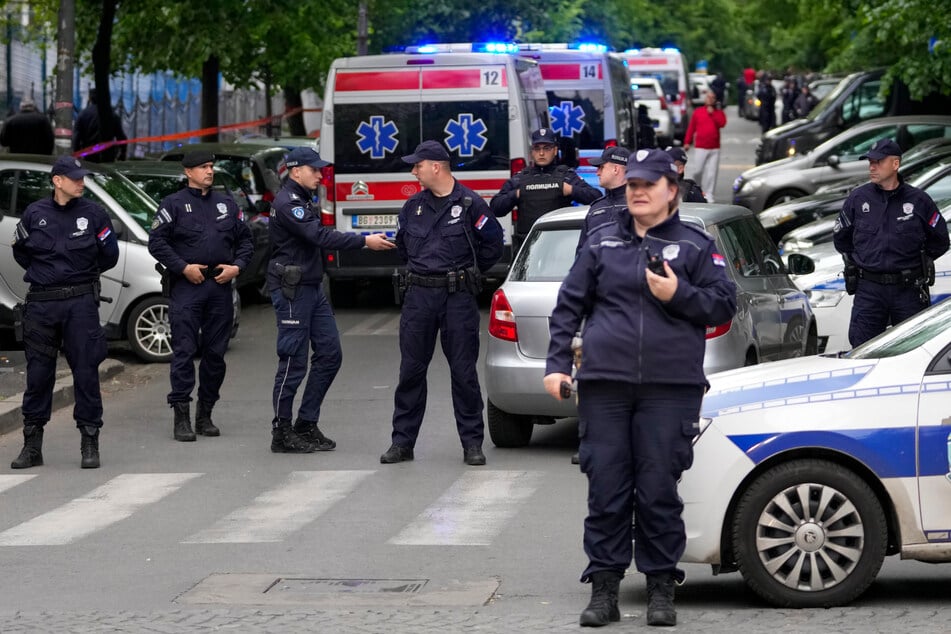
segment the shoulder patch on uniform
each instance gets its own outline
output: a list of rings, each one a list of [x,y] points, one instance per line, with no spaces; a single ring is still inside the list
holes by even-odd
[[[479,217],[474,226],[477,230],[481,230],[488,221],[488,217],[484,214]]]
[[[933,215],[929,221],[929,225],[933,228],[935,228],[938,223],[940,217],[940,213],[936,210]]]
[[[111,229],[107,226],[102,229],[97,235],[97,237],[101,242],[106,240],[111,234]]]
[[[300,206],[291,209],[291,213],[295,218],[299,219],[303,219],[305,214],[304,208]]]
[[[714,252],[712,255],[712,262],[715,266],[724,267],[725,269],[725,260],[724,256],[718,253]]]

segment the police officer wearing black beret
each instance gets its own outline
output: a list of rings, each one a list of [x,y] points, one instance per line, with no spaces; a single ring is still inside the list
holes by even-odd
[[[680,176],[680,182],[681,198],[682,202],[685,202],[708,203],[699,185],[693,180],[685,177],[685,168],[688,157],[687,153],[682,147],[672,146],[668,146],[665,150],[675,165]]]
[[[513,253],[517,251],[525,237],[537,219],[549,211],[567,206],[574,202],[581,204],[589,204],[601,197],[601,192],[588,184],[572,169],[557,162],[558,140],[556,133],[549,128],[542,128],[533,132],[531,136],[532,164],[505,182],[499,192],[491,199],[489,206],[496,217],[506,216],[517,206],[518,210],[513,233]]]
[[[869,161],[870,182],[854,189],[848,196],[836,221],[833,239],[836,248],[845,258],[847,290],[855,291],[849,330],[849,340],[852,346],[857,346],[883,332],[888,326],[899,323],[930,305],[929,280],[933,260],[944,254],[949,249],[949,237],[946,222],[928,194],[906,183],[898,172],[902,153],[900,146],[892,139],[879,139],[861,159]]]
[[[214,177],[214,154],[204,151],[192,151],[183,156],[182,162],[188,185],[161,201],[150,231],[149,251],[166,270],[169,277],[169,303],[173,356],[170,367],[171,390],[166,399],[174,411],[173,436],[177,441],[194,441],[197,435],[220,436],[220,429],[211,421],[211,411],[218,400],[226,369],[224,357],[233,325],[232,281],[250,262],[254,248],[251,234],[233,198],[212,189]],[[200,354],[198,400],[194,432],[191,425],[190,403],[195,381],[194,358]]]
[[[406,263],[408,286],[403,304],[399,334],[401,359],[392,425],[392,444],[379,460],[385,464],[414,460],[414,449],[426,407],[427,393],[426,373],[434,351],[437,333],[450,367],[454,415],[466,465],[484,465],[486,461],[481,447],[484,439],[483,401],[476,368],[479,352],[479,314],[476,296],[479,290],[479,274],[488,270],[501,258],[503,247],[503,233],[500,225],[483,199],[452,176],[449,153],[437,141],[425,141],[401,160],[413,165],[412,172],[423,189],[408,199],[399,213],[396,242],[399,254]]]
[[[619,146],[606,148],[601,156],[590,159],[589,163],[596,167],[599,184],[605,191],[604,195],[592,203],[583,222],[576,251],[576,257],[580,252],[590,233],[605,224],[619,222],[628,216],[626,196],[626,169],[631,151]]]
[[[99,275],[117,264],[119,253],[116,237],[107,212],[97,204],[83,197],[85,176],[91,173],[74,157],[64,156],[56,160],[51,171],[53,196],[29,204],[16,228],[13,245],[13,257],[26,271],[23,279],[30,284],[22,317],[23,340],[27,365],[27,386],[23,397],[24,447],[10,468],[20,469],[43,465],[42,446],[44,427],[50,417],[58,351],[63,350],[73,375],[75,399],[73,415],[81,434],[81,468],[99,468],[100,462],[98,438],[102,422],[102,405],[98,368],[107,355],[107,345],[99,317]]]
[[[584,549],[590,561],[580,580],[592,583],[592,599],[579,618],[582,626],[600,626],[619,619],[618,585],[633,556],[638,571],[647,576],[647,625],[675,625],[674,584],[683,581],[684,573],[676,567],[687,542],[677,481],[692,462],[692,438],[696,435],[701,401],[707,383],[703,370],[706,325],[730,321],[736,310],[736,292],[711,235],[679,219],[679,175],[664,150],[639,150],[630,157],[626,173],[629,217],[623,222],[602,225],[591,236],[562,284],[550,321],[550,344],[543,386],[555,399],[565,398],[561,385],[570,382],[573,361],[572,340],[584,319],[581,360],[577,378],[581,470],[589,477],[588,514],[584,524]]]
[[[269,225],[271,253],[267,276],[268,286],[277,320],[277,344],[278,364],[273,391],[272,451],[278,453],[305,453],[333,450],[337,444],[322,433],[318,426],[322,402],[342,364],[342,352],[333,310],[321,287],[323,274],[321,249],[342,250],[367,248],[380,250],[395,248],[383,234],[361,235],[340,232],[321,224],[319,208],[313,197],[321,181],[320,168],[328,165],[312,147],[297,147],[284,158],[289,176],[273,202]],[[292,424],[294,398],[305,376],[309,377],[300,404],[297,420]],[[308,375],[308,349],[313,351]]]

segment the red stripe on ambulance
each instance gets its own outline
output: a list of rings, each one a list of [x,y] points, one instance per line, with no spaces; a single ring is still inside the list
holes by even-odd
[[[389,182],[367,182],[367,194],[362,194],[352,197],[352,183],[336,182],[336,200],[341,202],[351,201],[373,201],[396,200],[403,201],[421,190],[419,184],[415,181]],[[505,179],[471,179],[459,178],[461,182],[474,191],[490,191],[494,194],[504,185]]]
[[[595,79],[592,77],[582,77],[581,64],[575,63],[567,63],[563,64],[555,63],[541,63],[540,68],[543,79],[551,81],[563,80]],[[587,66],[596,66],[597,70],[597,79],[603,79],[602,68],[600,64]]]
[[[483,81],[481,75],[483,69],[475,68],[468,69],[454,69],[450,70],[436,69],[423,69],[423,89],[448,89],[471,88],[477,89],[483,86]],[[501,86],[507,86],[507,80],[504,68],[500,67],[491,69],[500,74]]]
[[[419,75],[418,70],[414,69],[409,71],[373,72],[338,72],[335,81],[335,91],[369,91],[392,90],[419,90]]]

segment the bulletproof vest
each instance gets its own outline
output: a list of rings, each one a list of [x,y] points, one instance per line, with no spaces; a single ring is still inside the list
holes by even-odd
[[[521,235],[527,234],[534,223],[539,217],[552,210],[570,205],[571,199],[563,195],[563,185],[568,168],[560,165],[551,170],[545,170],[534,168],[526,170],[519,174],[520,190],[518,205],[518,217],[515,233]]]

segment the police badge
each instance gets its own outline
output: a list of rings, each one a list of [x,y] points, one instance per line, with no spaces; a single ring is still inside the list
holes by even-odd
[[[902,207],[903,213],[906,215],[911,215],[914,211],[914,204],[909,202],[910,203],[904,203]]]
[[[663,259],[670,261],[677,259],[680,249],[680,245],[676,244],[671,244],[666,246],[662,249],[662,253]]]
[[[459,205],[453,205],[450,210],[450,215],[451,213],[452,218],[459,218],[462,212],[462,207]]]
[[[79,231],[85,231],[88,227],[88,219],[84,217],[79,217],[76,221],[76,226]]]

